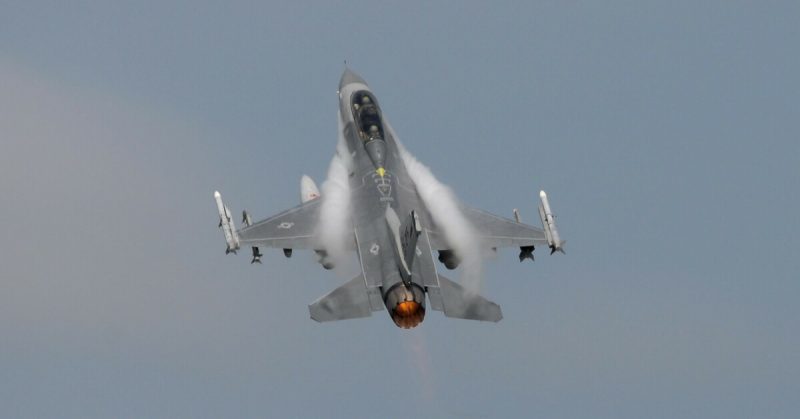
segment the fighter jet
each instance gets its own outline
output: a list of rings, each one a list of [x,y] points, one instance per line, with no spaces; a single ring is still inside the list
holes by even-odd
[[[315,250],[322,266],[331,270],[336,262],[329,253],[330,241],[321,225],[326,211],[339,211],[340,221],[335,227],[341,232],[341,248],[356,253],[362,273],[309,305],[310,316],[314,321],[323,322],[366,317],[385,308],[396,325],[402,328],[413,328],[424,320],[427,308],[443,312],[446,317],[496,322],[503,318],[498,305],[440,274],[434,256],[449,270],[457,268],[464,255],[459,254],[459,238],[447,233],[448,220],[428,206],[414,179],[404,150],[384,115],[376,96],[364,80],[348,68],[343,73],[338,87],[340,143],[336,152],[343,162],[348,212],[342,215],[341,208],[326,207],[325,188],[322,195],[311,178],[304,176],[301,181],[301,205],[255,223],[247,212],[243,212],[243,227],[237,230],[228,207],[216,190],[214,195],[227,247],[226,253],[234,253],[242,247],[251,247],[253,263],[261,263],[261,248],[280,248],[288,258],[294,249]],[[457,203],[459,215],[474,232],[473,237],[481,249],[496,249],[502,247],[520,247],[519,260],[532,259],[536,246],[548,246],[551,254],[564,251],[546,193],[541,190],[539,210],[542,228],[522,223],[516,208],[513,220],[498,216]]]

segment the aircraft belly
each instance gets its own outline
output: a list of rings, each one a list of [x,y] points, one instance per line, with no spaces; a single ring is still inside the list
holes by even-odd
[[[413,210],[422,215],[423,228],[430,227],[426,209],[421,204],[412,185],[400,185],[400,179],[395,171],[397,161],[391,156],[386,163],[390,169],[382,176],[375,171],[364,155],[357,155],[356,175],[351,178],[351,186],[352,202],[359,203],[353,210],[355,233],[361,266],[368,290],[387,292],[395,284],[402,282],[398,264],[385,218],[386,207],[391,206],[399,216],[405,216]],[[432,289],[435,294],[439,291],[439,284],[435,264],[426,230],[419,237],[411,267],[412,275],[411,281],[426,289]],[[440,298],[431,298],[431,309],[441,310]],[[378,304],[376,296],[372,304]],[[402,174],[405,168],[398,168]]]

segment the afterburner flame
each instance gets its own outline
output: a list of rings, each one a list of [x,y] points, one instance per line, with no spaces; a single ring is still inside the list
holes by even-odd
[[[398,327],[407,329],[415,327],[423,321],[425,313],[425,292],[421,286],[415,283],[407,284],[402,282],[398,282],[387,290],[384,298],[384,302],[389,313],[392,319]]]
[[[419,310],[420,306],[417,302],[413,301],[406,301],[398,304],[395,310],[398,315],[402,317],[408,317],[414,314]]]
[[[392,318],[398,327],[409,329],[417,326],[424,320],[425,310],[422,305],[415,301],[404,301],[399,303],[398,303],[392,312]]]

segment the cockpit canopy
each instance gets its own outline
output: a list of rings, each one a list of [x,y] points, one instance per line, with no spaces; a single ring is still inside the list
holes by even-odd
[[[358,128],[361,139],[366,142],[375,139],[384,139],[384,129],[382,123],[380,110],[373,96],[369,92],[361,90],[354,93],[352,97],[352,112]]]

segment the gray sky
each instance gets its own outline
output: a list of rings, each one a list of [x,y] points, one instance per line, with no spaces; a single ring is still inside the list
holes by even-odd
[[[0,255],[0,416],[97,418],[336,417],[745,417],[797,417],[800,412],[799,260],[800,108],[800,6],[795,2],[641,2],[449,3],[317,2],[303,6],[260,2],[138,2],[129,4],[4,1],[0,18],[0,227],[5,233]],[[297,204],[302,173],[322,182],[336,142],[336,86],[345,60],[371,84],[404,144],[467,203],[507,216],[518,206],[525,220],[535,223],[537,190],[548,190],[569,255],[548,257],[539,249],[536,263],[519,264],[512,248],[486,264],[485,294],[502,305],[505,318],[498,325],[452,320],[432,311],[417,330],[397,330],[384,311],[364,320],[319,325],[308,318],[307,304],[343,282],[300,251],[290,260],[271,250],[261,266],[249,266],[247,256],[225,256],[211,192],[219,188],[234,211],[246,208],[258,219]]]

